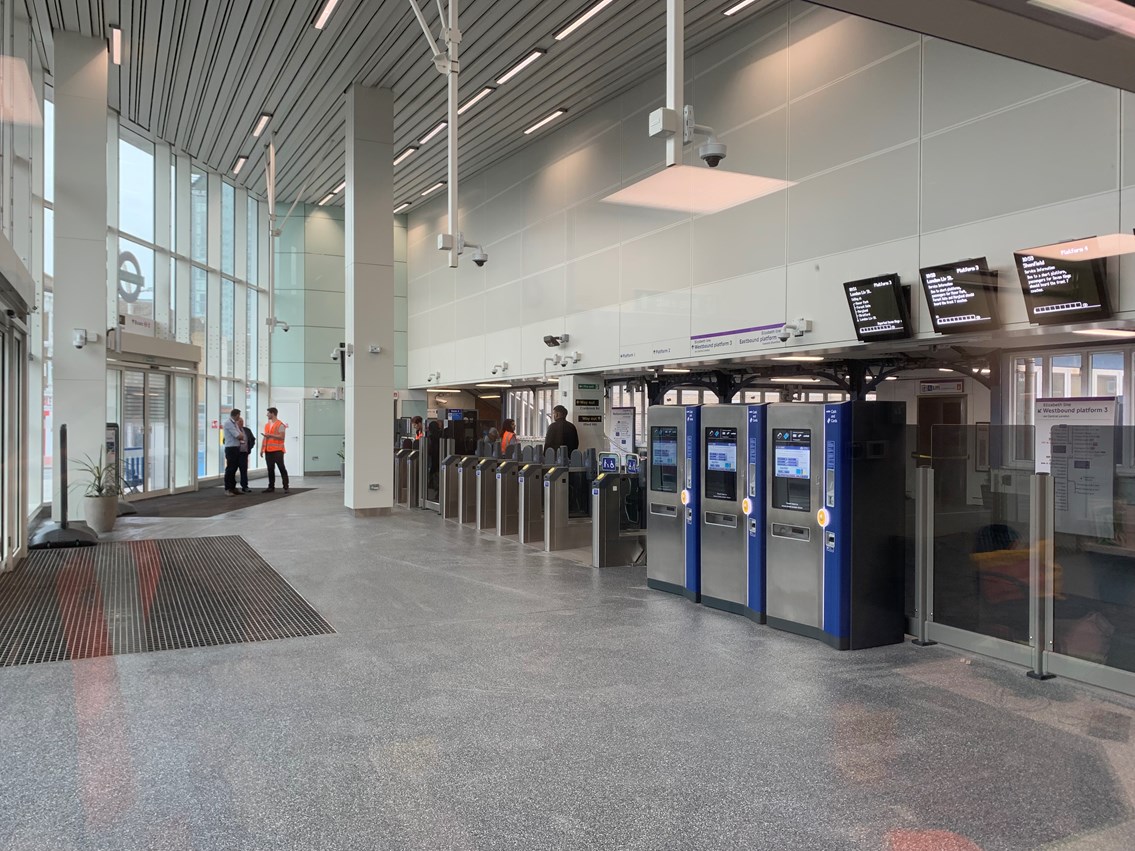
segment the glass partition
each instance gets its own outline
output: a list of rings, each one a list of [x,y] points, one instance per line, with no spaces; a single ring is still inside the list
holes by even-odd
[[[1051,471],[1054,489],[1054,549],[1052,649],[1055,653],[1135,673],[1135,473],[1121,464],[1125,438],[1130,441],[1132,429],[1106,426],[1053,426],[1051,433]]]
[[[934,622],[979,634],[1021,644],[1029,642],[1029,541],[1031,464],[1005,464],[1022,438],[1032,441],[1031,427],[991,427],[987,424],[933,426],[930,463],[935,476],[932,608]]]

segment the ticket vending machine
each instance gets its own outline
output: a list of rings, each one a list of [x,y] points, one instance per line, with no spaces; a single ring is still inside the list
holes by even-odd
[[[765,556],[764,513],[765,405],[708,405],[701,408],[700,505],[701,566],[700,601],[706,605],[747,616],[758,622],[765,622]]]
[[[646,483],[646,528],[648,541],[647,584],[651,588],[681,595],[696,601],[700,593],[700,465],[700,407],[655,405],[648,409],[648,453]]]
[[[902,642],[905,629],[904,603],[905,467],[905,404],[892,402],[847,402],[835,404],[783,403],[768,406],[767,533],[767,621],[772,626],[824,641],[837,649],[856,649]]]

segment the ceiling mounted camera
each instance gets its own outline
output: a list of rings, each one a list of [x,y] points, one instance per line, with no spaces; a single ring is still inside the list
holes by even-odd
[[[569,342],[570,337],[567,333],[559,335],[545,335],[543,338],[545,345],[552,348],[565,345]]]
[[[489,259],[488,253],[479,247],[472,253],[472,261],[479,267],[483,267]]]
[[[700,145],[698,151],[699,156],[706,164],[709,168],[716,168],[727,155],[727,147],[725,144],[712,140]]]

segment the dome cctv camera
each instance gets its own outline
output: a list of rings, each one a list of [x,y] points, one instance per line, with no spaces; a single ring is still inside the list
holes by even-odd
[[[699,146],[698,151],[699,156],[709,167],[714,168],[718,166],[722,160],[726,158],[727,152],[727,146],[715,140],[711,140]]]
[[[472,257],[473,262],[479,267],[483,267],[485,265],[489,258],[488,254],[482,249],[478,249],[473,252]]]

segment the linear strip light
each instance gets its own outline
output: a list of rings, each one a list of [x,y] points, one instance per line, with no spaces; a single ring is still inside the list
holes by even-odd
[[[315,28],[319,30],[324,29],[330,16],[338,5],[339,0],[326,0],[326,1],[315,23]]]
[[[405,210],[411,206],[410,201],[404,202],[393,210],[393,214],[397,214]]]
[[[459,389],[448,389],[428,388],[426,393],[433,393],[437,394],[448,393],[459,393],[463,391]]]
[[[1135,37],[1135,9],[1120,0],[1028,0],[1031,5],[1037,6],[1088,22],[1120,33],[1129,37]]]
[[[233,175],[238,175],[243,167],[247,161],[247,157],[242,155],[237,157],[232,170]]]
[[[422,197],[426,196],[439,189],[445,186],[445,181],[440,181],[420,193]]]
[[[410,146],[401,153],[398,157],[393,160],[393,165],[396,166],[403,162],[415,153],[417,150],[417,146]]]
[[[759,1],[757,0],[743,0],[728,9],[722,13],[726,16],[732,16]],[[766,0],[766,6],[768,1]]]
[[[509,70],[495,80],[499,84],[504,84],[542,56],[546,54],[546,50],[537,48]]]
[[[335,197],[335,193],[328,193],[322,200],[318,202],[318,206],[324,206],[330,202]]]
[[[259,118],[254,128],[253,133],[254,138],[258,138],[263,133],[273,116],[268,113],[262,113]]]
[[[419,145],[425,145],[448,126],[446,121],[442,121],[423,137],[419,141]]]
[[[113,25],[110,27],[111,37],[111,57],[114,65],[121,66],[122,62],[122,32],[119,26]]]
[[[814,356],[798,355],[796,356],[782,356],[771,358],[771,360],[789,362],[822,362],[825,358],[821,356]]]
[[[458,115],[462,115],[495,90],[496,87],[486,86],[479,92],[458,109]]]
[[[1117,329],[1086,329],[1072,331],[1073,334],[1092,336],[1120,338],[1128,338],[1135,337],[1135,331],[1128,331]]]
[[[478,397],[481,399],[500,399],[500,394],[483,394]]]
[[[525,136],[531,134],[557,119],[566,113],[566,109],[560,108],[537,123],[524,131]]]
[[[344,180],[339,184],[332,190],[332,194],[338,194],[345,189],[346,181]]]
[[[512,385],[508,383],[479,383],[474,386],[480,388],[503,388],[507,389],[512,387]]]
[[[691,369],[681,368],[662,368],[661,372],[666,373],[685,374],[691,372]]]
[[[561,41],[568,37],[576,30],[605,8],[610,5],[613,0],[602,0],[600,1],[554,37],[556,41]]]
[[[771,382],[778,383],[789,383],[793,384],[804,383],[819,383],[821,379],[812,377],[775,377],[770,379]]]

